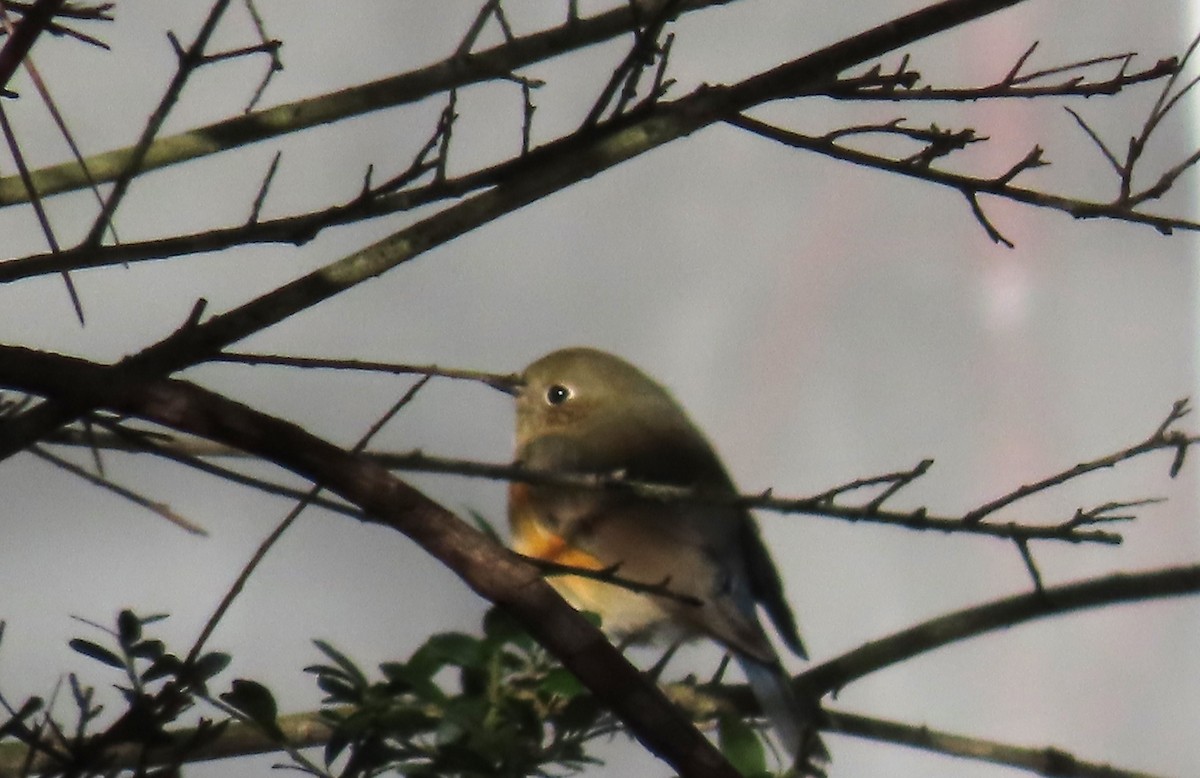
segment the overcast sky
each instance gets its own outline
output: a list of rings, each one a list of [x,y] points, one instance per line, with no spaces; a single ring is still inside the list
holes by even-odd
[[[800,496],[933,457],[936,466],[896,504],[960,512],[1030,480],[1144,439],[1196,384],[1195,240],[984,200],[988,215],[1017,248],[992,244],[959,194],[783,148],[730,127],[714,126],[503,218],[241,344],[247,349],[512,371],[559,346],[586,344],[620,353],[666,383],[715,443],[742,489]],[[68,650],[66,640],[88,632],[71,614],[107,623],[122,606],[173,614],[161,630],[183,651],[257,543],[290,506],[160,463],[112,455],[109,475],[165,501],[212,533],[200,540],[22,455],[0,465],[4,501],[0,569],[7,626],[0,655],[0,689],[10,700],[48,692],[62,672],[78,669],[100,686],[116,681]],[[1080,757],[1163,775],[1181,775],[1200,761],[1190,724],[1200,718],[1200,609],[1190,600],[1085,613],[958,644],[854,683],[836,707],[1024,745],[1061,747]],[[314,708],[319,694],[300,668],[317,658],[311,638],[330,638],[366,666],[405,655],[434,629],[476,630],[485,604],[400,535],[314,510],[287,534],[217,632],[212,645],[236,654],[232,673],[268,682],[288,711]],[[1020,555],[1001,542],[843,524],[827,518],[760,516],[812,657],[819,661],[936,614],[1029,589]],[[89,322],[80,329],[55,276],[0,288],[0,340],[110,360],[168,334],[202,295],[218,313],[403,227],[410,215],[326,231],[305,247],[268,246],[76,274]],[[429,134],[443,103],[434,99],[150,174],[137,181],[116,222],[125,241],[242,221],[275,151],[284,155],[263,216],[290,214],[352,198],[369,163],[383,174],[402,170]],[[258,0],[270,34],[284,40],[283,63],[262,104],[284,103],[425,65],[450,54],[480,2],[320,2]],[[911,49],[913,65],[934,85],[975,85],[1000,79],[1034,40],[1030,68],[1134,50],[1141,66],[1182,51],[1196,26],[1175,3],[1031,2]],[[208,4],[188,3],[120,5],[116,23],[99,31],[111,53],[56,39],[41,42],[33,55],[87,153],[131,144],[172,72],[166,28],[190,40]],[[817,100],[765,108],[758,114],[804,132],[905,116],[913,125],[972,126],[992,140],[953,163],[959,169],[997,176],[1038,143],[1053,166],[1022,174],[1025,185],[1104,199],[1116,191],[1110,169],[1058,101],[948,106],[848,106]],[[678,22],[671,66],[676,94],[755,73],[922,5],[918,3],[746,0]],[[1034,546],[1047,583],[1197,560],[1196,463],[1171,482],[1163,453],[1029,501],[1009,518],[1054,521],[1106,501],[1169,496],[1127,527],[1121,548]],[[186,376],[349,445],[407,386],[406,381],[219,365],[189,370]],[[486,388],[435,380],[381,436],[378,447],[504,461],[511,455],[510,400]],[[548,84],[536,94],[535,143],[577,124],[629,43],[622,40],[528,70]],[[514,152],[520,139],[520,90],[510,83],[463,89],[452,171]],[[834,776],[996,776],[1013,773],[830,736]],[[172,133],[235,114],[250,98],[262,61],[213,66],[196,78],[167,124]],[[1157,86],[1118,97],[1070,102],[1118,149],[1139,129]],[[68,156],[23,75],[10,112],[34,165]],[[503,526],[503,485],[443,477],[412,478],[453,511],[476,510]],[[5,258],[45,250],[31,211],[0,211]],[[1181,113],[1149,152],[1147,176],[1188,153],[1194,140]],[[66,245],[86,231],[95,208],[88,194],[50,201]],[[508,8],[518,32],[558,23],[563,3],[538,1]],[[217,48],[246,45],[253,30],[236,2],[219,31]],[[668,774],[648,757],[622,755],[608,774]],[[675,661],[676,673],[712,673],[718,655],[702,649]],[[1190,182],[1161,208],[1197,217]]]

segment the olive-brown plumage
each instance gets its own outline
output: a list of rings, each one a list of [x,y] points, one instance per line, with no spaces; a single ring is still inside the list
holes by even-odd
[[[618,492],[514,483],[510,488],[509,515],[515,551],[531,556],[589,569],[617,568],[619,578],[650,584],[667,581],[670,592],[695,598],[700,604],[631,591],[616,584],[575,576],[554,576],[547,580],[575,607],[598,613],[605,631],[626,638],[672,642],[698,637],[714,638],[734,653],[784,745],[805,762],[828,757],[814,730],[815,703],[798,700],[756,614],[761,604],[784,642],[801,657],[806,655],[777,573],[749,512],[732,506],[695,502],[666,502]],[[549,353],[525,369],[517,396],[516,459],[527,467],[561,472],[621,474],[630,479],[733,493],[734,486],[710,444],[665,389],[625,360],[594,349],[572,348]]]

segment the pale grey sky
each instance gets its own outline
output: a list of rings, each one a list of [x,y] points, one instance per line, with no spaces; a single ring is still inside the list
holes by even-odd
[[[986,211],[1017,248],[991,244],[959,194],[785,149],[727,126],[712,127],[512,214],[246,342],[246,349],[511,370],[561,345],[589,344],[623,354],[668,385],[713,440],[742,488],[799,495],[935,457],[935,468],[898,503],[962,511],[1024,482],[1144,438],[1196,383],[1195,240],[985,200]],[[107,622],[121,607],[172,613],[162,631],[180,647],[192,638],[240,566],[289,505],[144,459],[112,455],[109,472],[208,527],[212,537],[200,540],[22,456],[0,465],[5,542],[0,544],[0,584],[8,593],[0,688],[10,699],[48,691],[63,671],[79,670],[100,686],[113,681],[65,647],[85,630],[69,614]],[[1082,757],[1164,775],[1180,775],[1200,760],[1186,724],[1200,717],[1200,610],[1193,600],[1090,612],[959,644],[856,682],[837,699],[837,707],[1030,746],[1056,746]],[[405,655],[433,629],[476,629],[484,603],[400,535],[313,511],[274,550],[212,642],[236,655],[232,673],[268,682],[287,711],[312,708],[319,694],[300,668],[317,658],[309,639],[329,638],[366,665]],[[927,617],[1029,588],[1020,556],[1004,543],[763,514],[760,518],[812,655],[819,661]],[[305,247],[269,246],[75,275],[90,321],[79,329],[56,277],[0,287],[0,339],[112,360],[170,332],[202,295],[218,313],[406,225],[404,215],[327,231]],[[282,215],[351,198],[368,163],[384,174],[401,169],[428,135],[442,103],[432,100],[152,174],[137,182],[116,223],[127,240],[242,220],[275,150],[284,154],[264,215]],[[270,33],[285,40],[285,70],[269,86],[265,106],[423,66],[451,52],[479,2],[320,2],[258,0]],[[1024,5],[912,49],[914,64],[933,84],[995,81],[1035,39],[1034,67],[1135,49],[1144,65],[1182,50],[1192,33],[1178,5],[1079,1]],[[109,54],[54,39],[39,44],[34,57],[88,153],[130,144],[171,71],[166,26],[189,39],[208,3],[121,4]],[[914,124],[975,127],[993,140],[954,164],[997,175],[1039,143],[1054,166],[1023,174],[1026,185],[1106,197],[1115,187],[1099,155],[1056,101],[965,106],[844,106],[816,100],[760,112],[804,131],[905,116]],[[678,91],[746,76],[923,4],[747,0],[681,21],[671,61]],[[1198,559],[1195,462],[1169,482],[1165,454],[1084,480],[1013,511],[1013,519],[1058,518],[1105,501],[1166,495],[1170,503],[1145,509],[1121,548],[1034,547],[1049,583]],[[188,377],[348,444],[407,387],[402,380],[220,366],[189,370]],[[511,414],[507,398],[484,388],[435,380],[383,434],[379,446],[504,462],[509,457]],[[528,71],[549,83],[537,95],[535,142],[576,124],[628,43],[620,41]],[[463,90],[454,164],[465,168],[511,152],[519,141],[520,90],[505,84]],[[1015,774],[831,736],[834,776],[996,776]],[[257,61],[202,72],[168,123],[173,132],[239,111],[262,71]],[[503,485],[428,475],[412,479],[453,510],[473,509],[503,524]],[[1120,148],[1157,92],[1070,102]],[[15,82],[25,97],[9,110],[38,165],[66,158],[26,81]],[[6,257],[44,248],[27,208],[0,211]],[[91,222],[92,200],[77,193],[51,202],[56,224],[75,238]],[[561,19],[562,2],[527,2],[508,9],[519,31]],[[1151,160],[1182,157],[1191,138],[1182,114],[1166,127]],[[243,9],[235,3],[218,45],[243,45],[251,35]],[[648,757],[623,755],[608,774],[669,774]],[[676,672],[711,673],[716,652],[696,651],[675,662]],[[1196,216],[1190,185],[1163,206]]]

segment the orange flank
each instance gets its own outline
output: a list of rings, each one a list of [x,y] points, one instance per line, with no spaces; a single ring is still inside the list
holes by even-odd
[[[511,484],[511,505],[520,507],[511,518],[511,526],[513,537],[512,547],[517,552],[530,557],[568,566],[599,570],[605,567],[594,556],[568,545],[567,541],[547,528],[535,518],[536,514],[528,508],[528,484]]]

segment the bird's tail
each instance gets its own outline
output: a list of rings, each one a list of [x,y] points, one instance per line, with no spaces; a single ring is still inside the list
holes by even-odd
[[[797,695],[789,677],[778,662],[768,663],[743,655],[738,655],[739,662],[754,694],[782,744],[792,756],[799,775],[824,775],[822,766],[828,763],[830,755],[818,733],[818,726],[822,715],[817,701]]]

